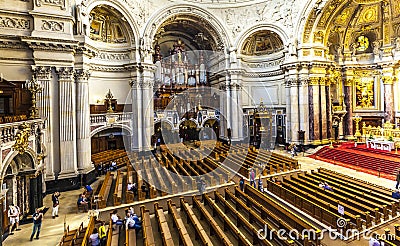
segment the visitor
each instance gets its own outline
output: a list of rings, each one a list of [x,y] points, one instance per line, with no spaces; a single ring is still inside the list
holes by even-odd
[[[131,190],[133,186],[134,185],[130,182],[128,182],[127,186],[127,190],[130,191],[131,191]]]
[[[135,222],[135,225],[134,226],[137,233],[142,227],[142,223],[139,218],[134,212],[132,217]]]
[[[36,236],[35,239],[39,240],[39,234],[40,234],[43,217],[43,214],[41,210],[38,209],[40,208],[36,208],[35,213],[32,215],[33,219],[33,229],[32,233],[30,237],[30,241],[32,241],[35,234],[36,232]]]
[[[117,170],[117,165],[115,161],[112,161],[111,164],[110,171],[114,171]]]
[[[251,169],[249,176],[250,182],[250,186],[253,186],[255,189],[255,174],[254,169]]]
[[[10,204],[9,207],[8,212],[8,216],[10,224],[9,229],[9,235],[13,235],[14,233],[13,234],[12,230],[15,224],[17,215],[17,211],[13,204]]]
[[[21,229],[19,227],[19,221],[20,215],[21,211],[20,213],[20,208],[16,205],[14,205],[14,207],[16,211],[15,223],[16,231],[20,231]]]
[[[101,246],[106,246],[106,234],[107,236],[106,232],[105,225],[104,221],[99,222],[101,223],[101,224],[98,231],[99,231],[99,235],[100,243]]]
[[[399,188],[400,182],[400,169],[397,174],[396,181],[397,181],[395,189],[397,190]]]
[[[325,185],[321,180],[319,183],[319,187],[322,188],[326,187],[325,186]]]
[[[99,246],[100,244],[100,239],[99,235],[98,230],[97,228],[94,228],[92,233],[89,237],[89,242],[91,246]]]
[[[373,234],[375,235],[371,236],[369,243],[369,246],[381,246],[381,244],[378,239],[379,239],[379,238],[378,234]]]
[[[59,199],[60,193],[57,191],[53,193],[52,198],[53,207],[52,208],[52,218],[55,219],[55,217],[58,217],[59,203]]]
[[[239,182],[240,190],[243,191],[244,191],[244,179],[242,176]]]
[[[323,189],[324,188],[326,190],[333,191],[333,189],[328,185],[329,184],[325,182],[324,185]]]
[[[397,190],[392,193],[392,198],[396,199],[400,199],[400,190]]]
[[[121,226],[122,224],[123,226],[123,220],[121,220],[117,213],[118,213],[117,208],[116,210],[115,208],[111,214],[112,230],[115,230],[117,225]]]
[[[77,204],[78,206],[82,206],[84,210],[84,212],[87,212],[88,210],[88,201],[87,201],[85,196],[84,194],[80,194],[79,198],[78,199]]]
[[[141,190],[144,194],[145,192],[145,198],[148,199],[150,198],[150,194],[149,189],[144,182],[141,187]]]
[[[135,227],[135,220],[133,218],[133,214],[131,214],[128,210],[125,217],[125,224],[126,228],[130,229],[134,229]]]
[[[263,182],[261,178],[261,176],[259,176],[258,183],[258,190],[261,192],[263,192]]]

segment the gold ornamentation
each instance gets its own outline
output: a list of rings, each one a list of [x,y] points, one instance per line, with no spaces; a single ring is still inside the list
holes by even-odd
[[[310,80],[309,85],[314,86],[315,86],[319,85],[320,77],[310,77]]]
[[[375,86],[374,78],[369,76],[365,76],[367,77],[357,77],[354,82],[355,82],[355,97],[356,108],[364,109],[369,108],[373,108],[375,105],[375,96],[374,92]]]
[[[15,138],[15,143],[12,147],[13,150],[19,152],[19,154],[23,154],[26,150],[28,148],[29,142],[29,138],[31,131],[30,125],[25,122],[18,127],[19,131],[16,133]]]
[[[354,80],[350,78],[346,78],[344,82],[344,86],[352,86]]]
[[[382,78],[383,84],[388,85],[393,85],[394,79],[392,76],[383,76]]]
[[[362,24],[378,22],[378,5],[373,6],[369,7],[368,7],[364,9],[363,10],[358,20],[358,23],[356,24]]]
[[[356,3],[361,4],[369,4],[378,3],[382,1],[383,0],[352,0]]]
[[[370,44],[368,37],[364,36],[359,36],[357,39],[357,46],[356,50],[362,52],[366,51],[369,48]]]

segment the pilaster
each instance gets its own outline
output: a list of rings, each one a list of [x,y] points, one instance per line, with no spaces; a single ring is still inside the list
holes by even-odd
[[[77,149],[77,163],[78,171],[83,174],[90,172],[93,168],[91,164],[91,149],[90,126],[90,116],[89,93],[89,86],[88,81],[90,74],[88,70],[79,69],[75,71],[76,88],[76,117]]]
[[[76,177],[77,173],[77,167],[76,124],[76,90],[74,80],[74,71],[72,67],[61,67],[56,69],[58,75],[59,89],[59,104],[60,112],[59,117],[60,127],[59,131],[60,135],[60,158],[61,170],[59,178],[67,178]]]
[[[385,122],[389,122],[394,123],[395,110],[394,97],[394,90],[393,86],[395,78],[393,72],[394,72],[393,68],[388,67],[383,69],[383,75],[382,80],[384,88],[384,118]]]

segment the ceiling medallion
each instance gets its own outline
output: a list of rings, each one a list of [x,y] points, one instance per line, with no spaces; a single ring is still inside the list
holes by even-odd
[[[353,0],[355,3],[360,4],[369,4],[378,3],[382,1],[383,0]]]

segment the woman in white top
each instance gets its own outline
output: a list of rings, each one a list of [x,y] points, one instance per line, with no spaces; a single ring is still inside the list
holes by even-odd
[[[89,243],[93,246],[99,246],[100,244],[100,240],[98,232],[98,230],[99,229],[95,228],[94,227],[93,232],[89,237]]]

